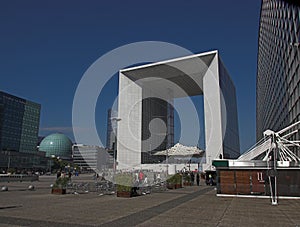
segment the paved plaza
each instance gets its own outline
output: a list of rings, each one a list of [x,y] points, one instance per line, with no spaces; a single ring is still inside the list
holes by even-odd
[[[54,182],[55,176],[41,176],[39,182],[22,182],[0,183],[0,185],[8,185],[9,190],[6,192],[0,192],[0,226],[10,227],[17,226],[67,226],[79,226],[83,227],[96,226],[202,226],[300,226],[300,200],[279,200],[279,206],[272,206],[269,199],[265,199],[217,197],[214,188],[209,186],[192,186],[174,190],[170,190],[132,198],[119,198],[114,195],[98,195],[97,193],[54,195],[50,194],[50,184]],[[34,184],[36,190],[32,191],[26,190],[30,184]],[[85,180],[92,180],[92,176],[86,176]]]

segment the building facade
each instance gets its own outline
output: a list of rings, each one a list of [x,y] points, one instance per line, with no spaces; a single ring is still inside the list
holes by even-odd
[[[113,157],[110,155],[108,153],[104,148],[97,146],[91,146],[79,144],[74,144],[73,147],[73,164],[77,165],[81,170],[87,170],[87,171],[91,170],[100,172],[107,169],[112,168],[113,164]]]
[[[41,105],[6,93],[0,92],[0,150],[15,151],[25,153],[35,153],[37,150],[38,137],[40,117],[40,111]]]
[[[258,142],[263,136],[263,132],[268,129],[276,131],[300,120],[300,71],[299,67],[300,63],[300,48],[299,44],[300,38],[300,7],[298,1],[274,0],[263,0],[261,6],[259,34],[256,91],[256,137]],[[300,132],[293,134],[291,139],[299,140],[300,136]]]
[[[37,149],[41,105],[7,93],[0,91],[0,164],[0,168],[5,172],[10,169],[14,169],[14,171],[20,171],[26,169],[47,169],[47,160],[44,152],[38,152]]]
[[[115,133],[117,129],[116,125],[116,121],[111,119],[118,117],[117,116],[117,112],[111,109],[109,109],[107,113],[107,129],[106,144],[106,148],[110,150],[113,150],[115,145],[116,138]]]
[[[152,97],[146,98],[142,100],[142,141],[146,141],[142,145],[142,152],[151,153],[151,152],[164,150],[173,146],[174,144],[174,107],[164,100]],[[166,135],[163,139],[163,141],[159,143],[160,139],[160,133],[164,133],[160,130],[155,133],[151,133],[149,126],[152,120],[157,118],[161,120],[167,126],[167,130]],[[159,144],[159,146],[152,147],[151,144]],[[147,163],[147,160],[142,159],[142,163]]]

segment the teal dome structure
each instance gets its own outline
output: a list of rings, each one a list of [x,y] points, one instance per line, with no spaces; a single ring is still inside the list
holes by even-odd
[[[70,159],[72,155],[72,142],[66,135],[59,133],[54,133],[44,138],[41,142],[39,147],[39,151],[43,151],[46,152],[46,157],[51,157],[56,156],[54,157],[59,157],[62,159]]]

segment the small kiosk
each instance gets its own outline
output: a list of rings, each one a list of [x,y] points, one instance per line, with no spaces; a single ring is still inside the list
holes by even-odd
[[[298,129],[294,130],[295,127],[300,125],[300,121],[278,132],[274,132],[270,130],[264,131],[264,138],[256,144],[254,148],[240,156],[237,160],[226,160],[222,159],[213,161],[213,166],[215,166],[217,175],[217,195],[222,196],[267,196],[271,197],[273,205],[277,205],[277,197],[300,197],[300,159],[298,155],[300,152],[300,141],[292,140],[288,139],[300,131]]]

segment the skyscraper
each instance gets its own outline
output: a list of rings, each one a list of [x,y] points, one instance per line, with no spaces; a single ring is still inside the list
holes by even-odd
[[[115,133],[117,129],[116,125],[116,121],[112,120],[112,119],[117,117],[117,112],[111,109],[109,109],[107,113],[107,133],[106,144],[106,148],[111,150],[114,149],[115,143],[116,138]]]
[[[270,129],[276,131],[285,127],[292,123],[300,120],[300,71],[299,67],[300,63],[300,48],[299,44],[300,36],[300,6],[295,1],[277,0],[263,0],[261,6],[258,48],[257,78],[256,85],[256,134],[257,140],[261,139],[265,130]],[[299,132],[293,135],[293,139],[300,139]]]
[[[40,111],[41,105],[21,98],[0,91],[0,150],[15,151],[26,153],[35,153],[37,149],[40,115]]]
[[[167,149],[174,145],[174,107],[170,104],[164,100],[156,98],[147,98],[142,100],[142,141],[145,141],[142,145],[142,158],[141,160],[143,164],[147,163],[151,163],[157,161],[156,156],[148,155],[155,151],[159,151]],[[162,140],[161,136],[164,131],[164,127],[157,127],[156,130],[151,132],[150,129],[151,121],[154,119],[160,119],[167,127],[166,131],[166,135]],[[152,144],[160,144],[157,146],[153,147]],[[145,90],[142,92],[146,92]]]
[[[41,105],[0,91],[0,171],[6,171],[19,172],[27,169],[44,170],[47,168],[47,160],[45,157],[45,152],[38,152],[37,149]]]

